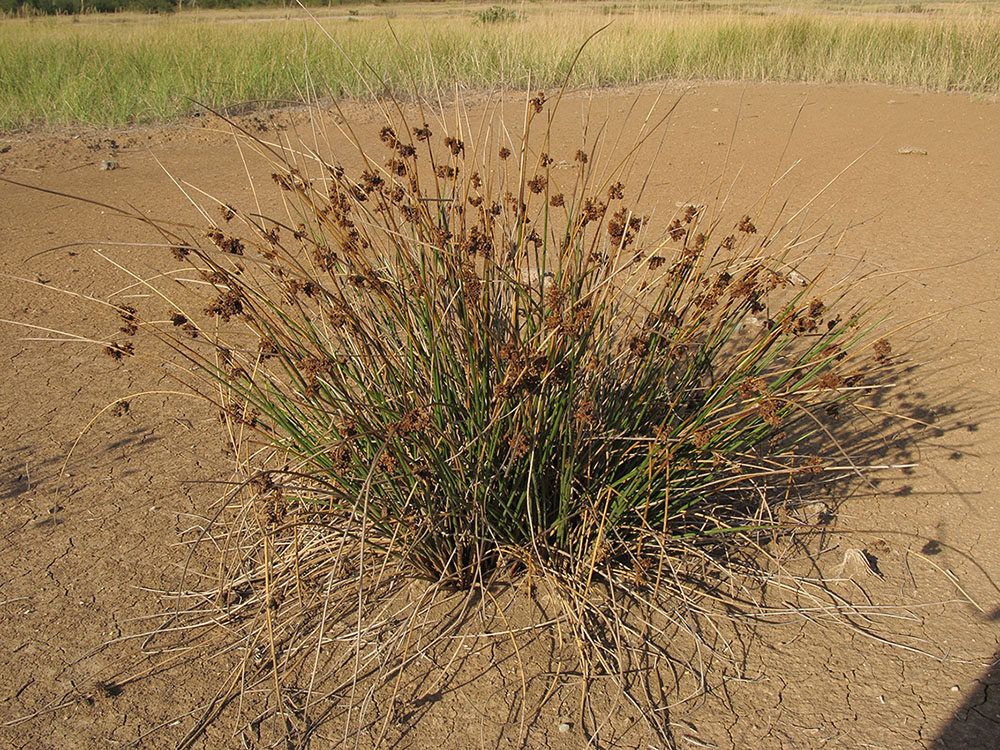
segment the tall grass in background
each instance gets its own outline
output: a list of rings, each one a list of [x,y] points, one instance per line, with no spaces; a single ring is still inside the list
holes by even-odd
[[[878,82],[941,91],[963,91],[990,94],[1000,92],[1000,21],[996,17],[828,16],[805,12],[761,17],[722,12],[636,11],[623,15],[556,5],[518,9],[524,18],[484,24],[475,12],[453,9],[430,20],[417,12],[402,12],[390,22],[374,14],[321,21],[344,51],[337,51],[311,22],[278,20],[218,22],[221,16],[180,15],[122,23],[69,23],[59,19],[8,20],[0,24],[0,129],[82,124],[108,126],[167,120],[192,113],[199,102],[217,109],[257,107],[304,101],[309,95],[370,96],[372,92],[344,58],[370,60],[386,87],[380,94],[405,91],[427,94],[437,85],[475,88],[553,86],[569,74],[570,85],[601,86],[669,79],[714,79],[756,81]],[[583,52],[573,70],[569,71],[580,29],[595,29],[614,19],[612,25]]]

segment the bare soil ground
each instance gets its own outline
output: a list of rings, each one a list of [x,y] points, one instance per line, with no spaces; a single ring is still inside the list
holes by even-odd
[[[678,202],[715,197],[728,154],[725,183],[740,175],[730,203],[750,207],[776,175],[798,162],[772,193],[794,212],[837,177],[808,210],[818,226],[847,229],[838,249],[842,256],[863,258],[873,295],[893,290],[889,327],[921,321],[891,334],[894,355],[914,361],[886,408],[913,418],[869,463],[918,463],[915,468],[886,470],[845,499],[816,563],[816,571],[899,618],[900,645],[886,643],[861,620],[854,629],[823,613],[756,628],[741,671],[714,674],[704,694],[665,697],[677,747],[844,748],[1000,748],[1000,427],[995,416],[1000,397],[1000,103],[882,87],[704,84],[689,88],[676,109],[646,196],[668,216]],[[169,603],[156,593],[176,586],[191,537],[230,471],[212,413],[195,401],[158,392],[129,398],[129,409],[101,413],[66,460],[73,443],[102,408],[127,394],[172,390],[169,382],[122,368],[93,344],[41,342],[25,338],[59,335],[0,324],[0,520],[5,571],[0,578],[0,744],[14,748],[167,747],[175,743],[190,719],[182,715],[210,699],[227,659],[184,663],[113,690],[100,689],[142,645],[131,637],[153,628]],[[0,177],[134,209],[154,216],[203,222],[168,175],[230,202],[251,200],[245,168],[230,136],[200,119],[179,125],[119,132],[41,133],[0,137]],[[0,319],[101,337],[108,334],[108,318],[91,304],[53,291],[63,288],[102,298],[128,285],[128,279],[92,251],[96,248],[140,273],[155,266],[145,249],[101,244],[151,241],[149,231],[100,207],[0,181]],[[503,706],[512,687],[503,670],[470,660],[383,738],[397,747],[584,747],[571,697],[534,708],[525,731]],[[598,92],[589,106],[614,129],[633,104],[648,108],[655,94],[648,90]],[[649,738],[625,721],[610,721],[596,746],[645,747]],[[250,116],[242,121],[268,138],[305,124],[300,115]],[[204,747],[255,746],[253,735],[233,736],[223,720],[204,740]],[[853,548],[876,556],[883,578],[844,568]],[[313,735],[314,748],[355,743],[335,725]],[[578,114],[560,125],[554,140],[574,148],[581,128]],[[357,106],[348,112],[353,125],[372,131],[378,120],[372,110]],[[575,94],[564,107],[579,114],[587,97]],[[257,184],[272,193],[266,174]]]

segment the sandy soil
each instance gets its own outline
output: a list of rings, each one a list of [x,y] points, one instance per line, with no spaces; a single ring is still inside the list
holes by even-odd
[[[883,87],[704,84],[687,90],[674,115],[650,182],[650,197],[671,211],[677,202],[715,193],[728,154],[727,181],[740,174],[731,202],[752,204],[777,173],[798,162],[772,193],[796,210],[837,177],[809,209],[818,225],[847,228],[839,253],[864,259],[874,294],[894,289],[890,325],[921,321],[892,335],[894,352],[918,365],[893,397],[893,410],[922,420],[906,429],[904,450],[887,441],[882,461],[920,463],[916,468],[881,472],[875,485],[848,497],[817,567],[832,576],[852,547],[875,552],[885,579],[861,576],[844,584],[864,590],[873,605],[903,606],[919,620],[900,620],[908,648],[887,644],[841,625],[794,622],[759,630],[740,678],[718,674],[708,693],[669,708],[678,747],[847,748],[1000,748],[1000,491],[996,408],[1000,401],[1000,224],[1000,103],[955,95],[934,95]],[[171,746],[185,726],[184,713],[207,700],[225,662],[184,663],[108,694],[95,687],[139,652],[134,635],[151,629],[166,605],[156,592],[176,585],[188,538],[229,472],[211,414],[200,404],[160,393],[131,397],[128,413],[100,415],[67,460],[72,443],[103,407],[128,394],[167,389],[151,375],[126,371],[92,345],[24,340],[46,332],[0,324],[0,524],[6,572],[0,578],[0,745],[19,748]],[[168,174],[231,202],[249,200],[246,173],[231,138],[198,120],[168,128],[0,136],[0,177],[139,210],[162,218],[199,219]],[[95,247],[132,269],[151,267],[146,250],[97,243],[150,241],[148,231],[97,206],[0,182],[0,319],[99,336],[108,323],[91,304],[52,291],[59,288],[103,298],[127,285],[128,279],[92,252]],[[502,683],[486,669],[459,674],[390,739],[399,747],[581,747],[587,741],[574,724],[564,733],[567,705],[539,707],[523,740],[514,722],[493,719]],[[650,91],[600,92],[591,111],[610,117],[611,132],[633,102],[651,103]],[[598,746],[645,747],[641,731],[605,731]],[[205,740],[205,747],[254,747],[254,737],[235,738],[220,725]],[[335,727],[314,737],[314,747],[336,746],[344,731]],[[556,135],[570,145],[579,131],[579,116]],[[276,123],[248,117],[247,124],[275,136]],[[351,110],[354,123],[375,122],[371,112]],[[583,96],[566,105],[579,113]]]

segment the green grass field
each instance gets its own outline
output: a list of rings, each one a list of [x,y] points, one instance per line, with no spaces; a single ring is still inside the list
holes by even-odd
[[[585,50],[571,76],[572,85],[619,85],[667,79],[715,79],[757,81],[878,82],[941,91],[963,91],[993,95],[1000,91],[1000,9],[996,5],[932,4],[831,4],[788,7],[747,4],[611,4],[528,3],[506,6],[515,20],[491,21],[487,5],[434,3],[363,6],[325,10],[318,25],[301,11],[209,12],[185,11],[162,17],[131,15],[8,19],[0,21],[0,126],[3,130],[80,125],[111,126],[170,120],[190,114],[198,104],[241,109],[301,101],[310,96],[372,96],[386,92],[427,93],[436,87],[549,87],[562,80],[578,46],[589,33],[612,22]],[[384,83],[369,89],[372,76],[359,76],[354,64],[369,64]]]

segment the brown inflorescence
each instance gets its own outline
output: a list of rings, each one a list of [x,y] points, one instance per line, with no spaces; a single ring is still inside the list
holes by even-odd
[[[461,271],[461,275],[464,294],[467,300],[471,301],[479,298],[482,291],[482,282],[472,262],[467,261],[462,264]]]
[[[767,392],[767,385],[763,379],[756,377],[748,377],[740,383],[738,390],[741,397],[745,400],[752,399]]]
[[[208,238],[221,250],[226,253],[236,255],[243,255],[244,251],[243,243],[237,238],[226,235],[218,230],[210,230],[207,234]]]
[[[121,343],[113,343],[104,348],[104,353],[119,362],[124,356],[130,356],[134,355],[134,345],[130,342],[123,342]]]
[[[607,208],[606,204],[598,200],[591,198],[587,198],[584,202],[583,209],[581,213],[581,227],[591,222],[601,220]]]
[[[394,149],[399,142],[394,129],[390,126],[386,125],[380,130],[379,135],[381,141],[389,148]]]
[[[391,431],[396,434],[403,435],[426,432],[432,425],[431,414],[429,409],[425,408],[416,408],[409,410],[396,422],[390,426]]]
[[[510,439],[510,458],[513,460],[517,460],[526,454],[530,448],[530,444],[527,438],[522,432],[518,432]]]
[[[548,357],[540,354],[521,354],[514,345],[506,349],[508,356],[508,365],[503,380],[499,383],[494,392],[495,396],[498,400],[504,400],[518,396],[529,395],[537,393],[548,368]]]
[[[261,360],[267,361],[266,360],[277,356],[279,352],[277,347],[271,339],[262,336],[258,344],[258,349]]]
[[[686,227],[680,219],[675,219],[667,226],[667,233],[672,241],[678,241],[684,238],[687,233]]]
[[[758,403],[757,408],[758,416],[767,424],[772,427],[778,427],[781,422],[779,403],[776,399],[770,398],[765,398]]]
[[[642,359],[647,353],[649,349],[649,335],[632,335],[628,342],[628,349],[630,354],[637,359]]]
[[[574,413],[574,418],[576,422],[582,426],[591,426],[595,424],[595,413],[596,405],[592,398],[587,398],[581,399]]]
[[[231,290],[222,294],[208,306],[204,310],[206,315],[219,317],[225,322],[229,322],[233,316],[241,315],[244,310],[241,295],[235,291]]]
[[[192,338],[198,338],[198,330],[195,324],[188,320],[186,316],[178,312],[176,312],[171,315],[171,322],[173,326],[178,327],[185,332]]]
[[[887,361],[891,353],[891,345],[886,339],[882,338],[874,342],[872,348],[875,359],[882,364]]]
[[[121,332],[128,336],[134,335],[138,330],[138,321],[135,308],[127,305],[123,305],[118,307],[119,315],[124,322],[120,329]]]
[[[632,243],[643,224],[643,219],[634,215],[623,205],[612,217],[608,224],[607,230],[610,238],[615,245],[622,248],[626,248]]]
[[[480,256],[487,259],[492,257],[493,251],[493,241],[489,234],[478,226],[474,225],[471,228],[467,237],[457,244],[460,250],[471,256]]]
[[[713,433],[709,429],[703,428],[699,428],[692,434],[692,442],[698,450],[705,450],[709,445],[713,437]]]

